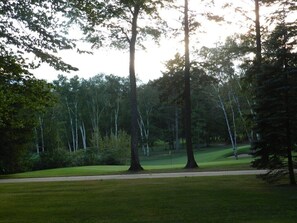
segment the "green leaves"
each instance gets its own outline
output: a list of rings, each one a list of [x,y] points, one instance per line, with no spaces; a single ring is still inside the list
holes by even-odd
[[[65,19],[62,19],[62,14],[65,10],[66,0],[37,1],[31,0],[29,1],[21,0],[19,1],[2,1],[0,6],[0,28],[1,32],[0,36],[2,40],[0,44],[1,52],[1,56],[10,55],[14,56],[17,63],[24,68],[28,68],[28,53],[32,53],[41,61],[46,62],[58,69],[65,70],[76,70],[73,66],[65,63],[59,58],[53,55],[59,50],[64,49],[71,49],[75,47],[75,45],[72,40],[65,37]],[[35,60],[34,64],[38,64],[39,62]]]

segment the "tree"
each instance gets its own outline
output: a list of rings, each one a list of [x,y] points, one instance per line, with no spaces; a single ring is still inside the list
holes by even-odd
[[[59,70],[77,70],[72,66],[63,62],[60,58],[54,55],[58,50],[70,49],[76,46],[71,39],[66,38],[63,26],[63,21],[58,19],[64,8],[61,6],[64,4],[64,0],[50,1],[37,1],[29,0],[27,1],[21,0],[19,1],[1,1],[0,6],[0,16],[1,20],[0,24],[2,40],[0,44],[1,52],[1,57],[11,56],[15,56],[15,63],[20,65],[23,69],[34,68],[38,66],[40,62],[45,62]],[[29,52],[36,57],[34,61],[27,60]]]
[[[58,50],[65,49],[69,49],[75,46],[71,40],[67,39],[64,35],[63,29],[59,28],[62,22],[59,18],[59,14],[63,11],[62,5],[63,1],[27,1],[22,0],[18,1],[1,1],[0,6],[0,27],[1,31],[0,54],[0,69],[1,75],[0,79],[1,103],[0,107],[1,138],[3,137],[1,148],[1,157],[0,166],[1,172],[14,172],[22,169],[21,159],[20,158],[28,149],[30,144],[33,139],[32,133],[37,123],[37,115],[44,111],[45,107],[50,105],[53,100],[50,88],[52,88],[43,81],[36,80],[28,70],[34,68],[38,67],[41,62],[45,62],[57,69],[64,70],[77,70],[72,66],[63,62],[60,58],[54,55]],[[35,57],[34,61],[29,59],[31,56]]]
[[[159,103],[159,95],[157,89],[153,87],[151,83],[148,83],[148,84],[141,86],[138,91],[139,93],[139,116],[138,125],[139,125],[142,147],[144,154],[144,155],[149,156],[150,154],[150,149],[149,144],[151,125],[152,125],[151,121],[152,117],[151,117],[153,113],[156,113],[157,107]]]
[[[185,167],[186,168],[194,168],[198,167],[197,163],[196,163],[193,151],[192,144],[191,122],[191,100],[190,75],[190,71],[189,40],[189,25],[188,10],[189,12],[188,5],[188,0],[185,0],[184,22],[185,40],[185,63],[184,78],[185,84],[184,95],[185,109],[184,107],[185,119],[185,135],[186,139],[187,159],[187,163]]]
[[[128,0],[114,0],[101,2],[95,1],[81,2],[77,4],[75,0],[72,4],[74,10],[70,13],[73,18],[79,18],[78,21],[87,37],[86,39],[94,44],[94,46],[101,46],[102,42],[110,40],[110,45],[119,48],[129,48],[129,66],[130,88],[131,123],[131,161],[129,170],[134,171],[138,171],[143,169],[140,164],[138,154],[138,118],[137,103],[136,84],[135,61],[135,54],[137,45],[143,46],[141,40],[150,36],[155,40],[156,40],[160,37],[163,24],[159,22],[157,26],[151,21],[161,21],[157,9],[164,7],[166,2],[171,2],[171,0],[162,1],[160,0],[140,0],[136,1]],[[139,20],[145,19],[149,19],[145,23],[140,25]],[[104,36],[104,32],[108,33],[108,36]],[[85,18],[84,22],[79,22]]]
[[[242,93],[242,89],[240,89],[240,77],[238,72],[236,72],[234,62],[237,58],[238,52],[234,52],[235,50],[233,44],[230,44],[231,39],[227,39],[225,45],[218,45],[213,48],[207,48],[205,47],[201,49],[201,55],[204,59],[201,64],[207,73],[212,76],[216,79],[216,83],[213,83],[213,87],[217,98],[218,98],[218,104],[223,112],[229,138],[233,149],[234,157],[237,158],[237,137],[239,133],[238,125],[235,123],[240,119],[240,125],[244,127],[244,131],[248,138],[250,138],[248,127],[242,111],[242,100],[240,103],[239,97]]]
[[[264,177],[266,180],[273,181],[278,179],[285,174],[289,175],[290,184],[296,185],[292,152],[296,149],[296,133],[295,135],[297,117],[295,112],[297,107],[295,99],[297,95],[296,86],[297,63],[296,56],[296,40],[295,42],[297,26],[296,21],[289,19],[289,15],[297,10],[296,4],[286,1],[267,1],[268,3],[279,6],[273,17],[272,21],[276,27],[269,33],[263,44],[264,51],[260,71],[257,76],[255,92],[256,92],[255,115],[256,126],[255,126],[258,136],[254,146],[256,159],[252,165],[258,168],[268,168],[269,172]]]
[[[184,87],[184,57],[177,53],[173,59],[168,60],[165,64],[166,70],[162,72],[164,76],[154,81],[152,85],[158,89],[161,106],[162,111],[159,111],[165,116],[159,119],[160,128],[166,128],[166,133],[164,138],[168,141],[170,145],[172,144],[177,151],[179,147],[179,142],[181,135],[179,134],[180,120],[179,114],[181,113],[183,101],[184,101],[183,95]],[[166,119],[166,124],[162,123],[165,121]]]
[[[27,153],[28,149],[33,141],[33,131],[38,122],[38,114],[45,111],[43,110],[52,104],[53,100],[53,96],[50,91],[52,87],[44,81],[38,80],[29,75],[23,76],[24,71],[16,62],[13,57],[2,57],[0,60],[0,69],[1,73],[0,82],[0,98],[1,102],[0,109],[0,138],[1,142],[0,149],[0,173],[10,173],[23,170],[26,167],[24,158]]]

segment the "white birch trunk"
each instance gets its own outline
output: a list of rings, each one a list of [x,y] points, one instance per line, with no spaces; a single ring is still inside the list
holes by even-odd
[[[234,145],[233,148],[233,152],[235,159],[238,159],[237,148],[237,132],[235,119],[235,115],[233,107],[233,105],[231,97],[231,93],[230,92],[228,93],[229,99],[231,112],[232,116],[233,128],[233,141]]]
[[[142,150],[145,157],[146,155],[146,150],[144,144],[144,140],[143,125],[142,116],[140,112],[138,110],[139,116],[138,123],[140,135],[141,141]]]
[[[179,150],[179,129],[178,114],[178,108],[179,107],[175,106],[175,149],[178,150]]]
[[[222,109],[224,116],[227,127],[228,132],[229,136],[232,146],[233,152],[236,152],[235,147],[235,145],[232,132],[230,125],[230,124],[227,113],[224,103],[220,95],[219,89],[217,87],[213,86],[215,89],[217,93],[221,109]],[[236,156],[235,157],[236,159]]]
[[[68,103],[67,97],[66,99],[66,104],[68,112],[69,119],[70,123],[71,132],[72,140],[72,146],[70,148],[70,152],[73,151],[74,153],[75,149],[75,144],[76,146],[75,139],[75,133],[74,126],[71,113],[71,109]]]
[[[35,141],[36,153],[39,154],[40,153],[39,149],[38,134],[37,130],[38,129],[34,128],[35,137]]]
[[[78,138],[78,105],[76,101],[75,103],[75,115],[74,113],[75,119],[75,151],[77,151],[79,146],[78,143],[79,143],[78,140],[79,136]]]
[[[115,128],[115,135],[117,139],[118,137],[118,122],[119,110],[120,106],[119,103],[119,99],[117,99],[115,113],[114,121],[115,123],[114,122]]]
[[[80,129],[82,140],[84,150],[88,149],[87,148],[86,137],[86,132],[84,122],[82,122],[80,126]]]
[[[39,116],[40,131],[41,143],[41,149],[43,153],[45,151],[44,136],[43,121],[41,117]]]

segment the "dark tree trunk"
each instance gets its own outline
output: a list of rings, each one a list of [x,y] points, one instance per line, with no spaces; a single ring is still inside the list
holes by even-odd
[[[286,122],[286,127],[285,125],[286,131],[286,140],[288,167],[289,176],[290,184],[292,185],[296,185],[296,181],[295,177],[293,160],[292,153],[293,144],[292,137],[292,126],[291,124],[292,118],[291,114],[293,113],[291,107],[291,99],[289,91],[291,90],[288,74],[288,62],[286,57],[287,57],[286,53],[284,53],[283,58],[284,64],[284,68],[285,88],[285,102]],[[287,52],[286,45],[286,44],[288,40],[287,33],[285,33],[284,36],[284,42],[283,44],[284,48],[284,52]]]
[[[184,76],[185,82],[185,90],[184,94],[185,112],[185,135],[186,139],[187,159],[187,163],[185,167],[186,168],[197,168],[198,166],[195,160],[195,159],[192,146],[191,123],[191,104],[190,83],[190,68],[189,47],[189,31],[188,10],[188,0],[185,0],[185,12],[184,10],[185,22],[185,72]]]
[[[261,43],[261,38],[260,21],[259,4],[259,0],[255,0],[255,13],[256,19],[255,19],[256,37],[256,62],[257,68],[258,70],[261,64],[262,58],[261,52],[262,48]]]
[[[131,119],[131,161],[129,170],[132,171],[138,171],[143,170],[143,169],[140,164],[138,152],[138,124],[137,119],[138,121],[137,100],[136,85],[135,64],[135,49],[137,33],[137,21],[140,8],[139,5],[136,4],[134,8],[132,26],[132,36],[130,42],[130,63],[129,67],[130,83],[130,87]]]

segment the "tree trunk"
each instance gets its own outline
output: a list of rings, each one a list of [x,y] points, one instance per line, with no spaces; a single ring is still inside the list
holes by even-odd
[[[221,107],[223,111],[227,127],[230,139],[232,146],[233,150],[234,148],[234,143],[232,133],[230,126],[230,124],[227,113],[225,108],[224,103],[221,98],[219,94],[219,99]]]
[[[119,109],[119,105],[120,107],[119,103],[119,99],[117,99],[116,103],[116,107],[114,115],[114,119],[115,131],[115,137],[118,138],[118,123]]]
[[[87,146],[86,141],[86,132],[84,122],[82,122],[81,126],[80,124],[80,129],[82,140],[84,150],[86,150]]]
[[[72,143],[72,150],[71,147],[70,148],[70,153],[73,149],[74,152],[75,150],[75,132],[74,128],[73,123],[71,112],[70,106],[69,106],[67,98],[66,99],[66,104],[68,112],[70,125],[71,129]]]
[[[233,93],[232,92],[233,99],[237,107],[237,109],[239,113],[241,120],[243,124],[243,126],[247,136],[250,143],[251,145],[252,141],[252,137],[250,133],[249,134],[248,129],[245,122],[244,116],[242,112],[239,100],[237,96]]]
[[[231,92],[229,92],[229,93],[228,97],[229,95],[230,106],[232,115],[233,129],[233,141],[234,145],[233,149],[233,153],[236,160],[238,159],[237,148],[237,135],[235,119],[235,114],[232,103]]]
[[[143,128],[142,121],[142,117],[139,111],[139,118],[138,123],[140,135],[141,141],[141,145],[144,157],[145,155],[146,157],[146,150],[144,146],[144,139]]]
[[[130,56],[129,66],[130,84],[130,95],[131,117],[131,158],[129,171],[138,171],[143,170],[143,169],[140,164],[138,152],[138,134],[137,127],[138,123],[137,122],[138,118],[137,103],[136,82],[135,67],[135,50],[137,34],[137,21],[140,9],[140,6],[136,3],[134,9],[133,13],[132,30],[132,36],[130,42],[130,52],[129,50]]]
[[[260,64],[261,66],[262,57],[261,52],[262,48],[261,43],[261,36],[260,23],[259,0],[255,0],[255,13],[256,19],[255,19],[256,37],[256,65],[257,65],[259,69]]]
[[[78,142],[78,106],[76,101],[75,103],[75,115],[74,113],[75,117],[75,151],[79,150],[78,149],[78,145],[79,147]]]
[[[185,74],[184,72],[185,86],[184,98],[185,104],[185,133],[186,141],[187,159],[187,163],[185,167],[186,168],[197,168],[198,166],[195,160],[195,159],[192,146],[191,123],[191,104],[190,83],[190,68],[189,47],[189,31],[188,10],[188,0],[185,0],[185,9],[184,13],[185,19],[184,18],[185,28]]]
[[[286,142],[287,152],[288,168],[290,184],[292,185],[296,185],[296,182],[294,170],[294,166],[292,154],[293,143],[292,136],[292,127],[291,123],[292,119],[291,114],[295,112],[296,111],[292,112],[291,106],[290,93],[289,95],[290,88],[290,84],[288,74],[288,67],[289,67],[286,55],[283,55],[284,59],[284,69],[285,89],[285,103],[286,123]],[[284,52],[287,52],[286,45],[288,38],[287,33],[285,33],[284,36],[283,41],[284,41],[283,45],[285,49],[284,48]],[[295,100],[297,99],[292,99]]]
[[[38,137],[38,133],[36,128],[34,128],[35,137],[35,141],[36,153],[39,154],[40,153],[39,148],[39,144],[38,140],[39,142]]]
[[[44,152],[45,150],[44,135],[43,123],[43,119],[39,116],[40,131],[41,141],[41,151]]]
[[[178,108],[176,104],[175,109],[175,150],[178,151],[179,149],[179,144],[180,146],[179,141],[179,128],[178,113]]]

